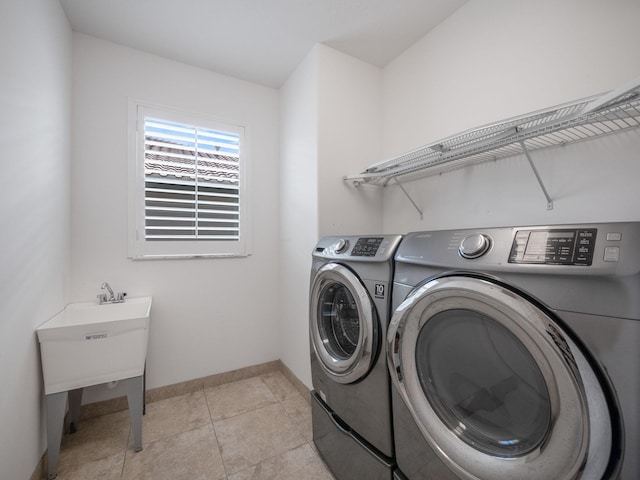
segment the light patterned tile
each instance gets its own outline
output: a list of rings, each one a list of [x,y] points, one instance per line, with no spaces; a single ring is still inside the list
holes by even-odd
[[[280,371],[277,371],[262,375],[264,381],[269,387],[278,400],[281,401],[291,397],[295,397],[300,395],[298,391]]]
[[[212,425],[208,425],[158,440],[146,446],[141,452],[127,451],[122,480],[173,480],[177,479],[194,480],[218,480],[225,477],[225,472]]]
[[[311,442],[313,440],[311,407],[309,404],[301,395],[297,394],[298,395],[288,397],[281,402],[283,407],[295,426],[301,433],[307,441]]]
[[[162,438],[180,433],[210,424],[211,422],[203,391],[199,391],[159,401],[146,404],[146,413],[143,417],[143,446]],[[129,445],[133,445],[133,439],[129,438]]]
[[[124,452],[126,448],[130,427],[129,412],[127,410],[80,421],[76,433],[66,434],[62,438],[58,468],[60,470],[67,467],[81,464],[101,459],[108,456]]]
[[[264,407],[220,421],[214,423],[214,427],[220,448],[225,468],[228,474],[237,472],[271,457],[281,454],[293,448],[303,445],[306,441],[296,428],[282,407],[279,403]]]
[[[227,384],[209,388],[204,391],[211,416],[213,422],[220,420],[250,411],[277,402],[276,398],[260,376],[238,381]]]
[[[334,480],[334,478],[309,444],[305,444],[275,457],[270,458],[237,473],[229,476],[227,480]]]
[[[65,468],[58,469],[58,473],[57,480],[85,480],[90,479],[113,480],[120,480],[125,456],[124,450],[123,452],[105,457],[100,459]]]
[[[149,479],[228,480],[329,480],[333,478],[311,444],[312,430],[310,405],[281,371],[257,370],[255,377],[224,384],[161,400],[149,401],[143,421],[143,452],[133,452],[128,410],[80,421],[78,433],[63,437],[59,466],[59,480],[102,479],[145,480]],[[167,390],[169,396],[177,392]]]

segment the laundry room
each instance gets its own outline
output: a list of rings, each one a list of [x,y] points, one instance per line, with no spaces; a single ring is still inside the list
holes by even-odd
[[[429,391],[420,375],[393,377],[392,364],[405,374],[404,356],[387,340],[389,330],[406,343],[420,308],[440,308],[436,299],[449,284],[455,291],[479,290],[491,305],[465,294],[462,309],[481,311],[484,317],[506,318],[512,296],[524,300],[509,311],[529,311],[540,325],[551,318],[544,336],[532,325],[506,333],[498,326],[491,335],[521,368],[518,385],[487,377],[487,396],[466,398],[485,406],[506,390],[533,406],[528,385],[559,384],[559,390],[538,388],[539,417],[554,418],[566,397],[584,417],[559,478],[579,478],[583,465],[593,478],[632,480],[640,476],[640,463],[630,460],[640,438],[638,407],[628,407],[640,395],[638,333],[637,223],[640,219],[640,107],[639,2],[635,0],[581,0],[525,2],[502,0],[409,1],[402,13],[398,2],[164,0],[4,0],[0,6],[0,87],[3,161],[0,338],[0,477],[7,480],[93,478],[338,479],[502,478],[438,456],[442,441],[417,419],[427,414],[408,400],[414,389]],[[69,318],[78,307],[120,310],[146,322],[135,372],[54,388],[47,377],[46,322]],[[352,366],[321,356],[333,318],[357,316],[346,304],[370,310],[382,322],[370,330],[371,345],[362,377],[345,379]],[[558,438],[519,407],[510,412],[531,427],[516,431],[537,441],[498,437],[482,454],[526,463]],[[96,327],[82,334],[88,358],[68,362],[70,367],[124,362],[130,347],[99,348],[121,337]],[[381,453],[370,471],[344,469],[352,437],[334,437],[337,424]],[[177,233],[184,219],[175,207],[199,181],[205,182],[188,207],[203,210],[205,240]],[[201,142],[208,177],[174,162]],[[588,352],[562,371],[562,347]],[[386,419],[350,417],[354,410],[371,411],[386,410]],[[567,246],[586,249],[585,258],[560,259]],[[514,338],[528,348],[538,367],[528,367],[529,357],[510,345]],[[535,252],[557,248],[557,259],[532,260]],[[465,333],[493,323],[469,316]],[[604,427],[589,415],[598,405],[610,420]],[[450,278],[447,272],[472,269],[473,260],[478,275]],[[428,450],[435,460],[428,467],[412,462]],[[441,419],[456,409],[444,401],[434,414]],[[407,439],[393,434],[394,423],[407,423]],[[148,299],[145,313],[129,313],[138,299]],[[379,393],[389,402],[358,402]],[[595,445],[610,453],[592,462]],[[599,444],[590,431],[609,431]],[[484,430],[460,447],[483,441]],[[584,330],[577,315],[585,313],[590,327]],[[425,447],[403,456],[409,443]],[[528,273],[547,266],[539,281]],[[479,348],[475,355],[503,361]],[[338,359],[353,353],[343,344]],[[415,331],[417,346],[429,343]],[[95,438],[85,434],[101,424]],[[593,391],[581,385],[604,384]]]

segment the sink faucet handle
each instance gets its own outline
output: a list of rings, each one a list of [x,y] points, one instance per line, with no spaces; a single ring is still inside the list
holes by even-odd
[[[109,293],[109,300],[115,300],[115,296],[113,291],[108,282],[103,282],[101,286],[101,289],[106,289]]]

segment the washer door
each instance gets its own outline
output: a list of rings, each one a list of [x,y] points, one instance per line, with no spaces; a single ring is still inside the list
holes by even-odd
[[[320,365],[338,383],[352,383],[364,377],[372,367],[375,356],[374,348],[378,345],[378,321],[374,306],[364,286],[352,271],[346,267],[336,263],[329,263],[320,268],[312,283],[310,297],[310,332],[311,342]]]
[[[607,467],[611,450],[612,427],[604,392],[586,358],[550,315],[519,294],[492,280],[476,276],[452,275],[432,280],[412,292],[394,313],[388,333],[390,371],[393,382],[426,440],[453,472],[462,478],[479,479],[601,479]]]

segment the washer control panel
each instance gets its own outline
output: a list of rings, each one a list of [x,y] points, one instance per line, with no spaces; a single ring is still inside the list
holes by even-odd
[[[527,264],[575,265],[590,266],[593,262],[597,232],[597,228],[571,229],[551,229],[517,230],[512,244],[508,263]]]
[[[344,235],[346,236],[336,236],[324,237],[319,240],[313,252],[313,257],[328,260],[332,259],[337,260],[349,260],[363,262],[378,262],[391,260],[402,238],[402,235],[382,235],[360,236]]]

